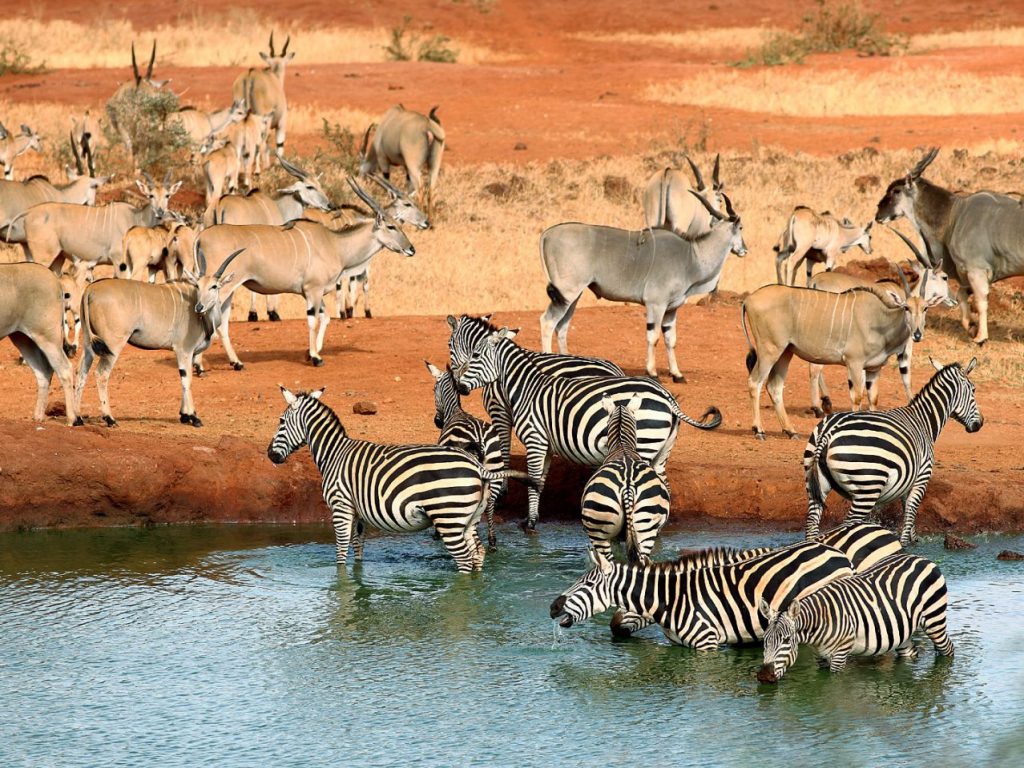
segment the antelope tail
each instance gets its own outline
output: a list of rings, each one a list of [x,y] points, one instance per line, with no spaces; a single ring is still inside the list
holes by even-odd
[[[749,348],[745,363],[749,374],[753,369],[757,362],[757,354],[755,346],[751,341],[747,326],[747,315],[745,303],[741,307],[741,326]]]
[[[435,114],[437,107],[431,110],[431,118],[428,125],[428,135],[429,149],[428,162],[431,193],[439,173],[445,142],[445,132]]]
[[[91,295],[88,291],[83,297],[81,309],[81,322],[84,335],[83,340],[83,344],[87,342],[95,355],[102,356],[109,356],[113,353],[103,340],[96,336],[91,325],[91,315],[90,311]]]
[[[667,225],[669,183],[668,182],[669,168],[665,168],[661,176],[659,191],[659,206],[656,226],[663,227]]]

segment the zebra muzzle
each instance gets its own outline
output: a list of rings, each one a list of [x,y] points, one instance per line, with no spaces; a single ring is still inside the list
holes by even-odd
[[[551,603],[550,610],[550,617],[553,619],[557,619],[562,615],[566,601],[565,595],[560,595]],[[571,617],[566,616],[563,618],[569,618],[571,626]],[[563,624],[563,626],[569,626],[564,624]]]
[[[282,453],[275,450],[271,447],[272,448],[268,448],[267,454],[269,459],[275,464],[281,464],[285,462],[287,456]]]
[[[766,684],[777,684],[779,679],[775,672],[774,668],[770,664],[765,664],[757,671],[757,678],[758,682]]]

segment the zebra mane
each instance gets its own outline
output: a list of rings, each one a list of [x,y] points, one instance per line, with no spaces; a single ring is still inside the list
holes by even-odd
[[[677,559],[650,563],[647,567],[656,571],[665,572],[671,572],[695,570],[700,568],[727,565],[746,560],[741,556],[746,550],[741,548],[725,547],[712,547],[703,549],[691,550],[682,552]]]
[[[937,386],[940,379],[949,378],[943,375],[948,371],[953,371],[962,370],[962,365],[958,362],[954,362],[944,366],[941,370],[935,372],[929,380],[913,397],[907,407],[917,404],[928,393],[929,393]]]
[[[481,317],[476,317],[468,315],[461,315],[465,320],[477,326],[479,326],[492,333],[500,330],[496,325]]]

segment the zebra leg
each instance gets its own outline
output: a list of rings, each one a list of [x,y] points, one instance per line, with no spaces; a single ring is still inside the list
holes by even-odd
[[[934,646],[936,654],[953,658],[954,652],[953,644],[947,634],[946,617],[946,601],[944,597],[937,612],[923,615],[920,622],[920,626],[932,642]]]
[[[917,541],[916,524],[916,515],[930,480],[931,472],[930,466],[923,472],[921,477],[916,479],[907,496],[904,503],[904,521],[899,543],[905,548]]]
[[[674,383],[685,383],[686,379],[679,369],[675,351],[677,337],[676,332],[676,324],[678,307],[667,310],[662,321],[662,331],[667,351],[670,374]]]
[[[646,619],[640,615],[635,613],[620,609],[615,612],[610,622],[610,629],[613,636],[620,638],[629,638],[635,633],[653,624],[653,621]]]
[[[539,516],[539,502],[546,479],[550,461],[548,446],[543,443],[535,443],[527,446],[527,471],[536,484],[536,488],[528,488],[528,509],[527,526],[528,530],[534,530]]]
[[[885,480],[877,480],[875,485],[856,488],[857,495],[853,498],[850,510],[843,523],[865,523],[873,513],[884,488]]]
[[[474,533],[471,529],[475,528],[470,518],[467,525],[455,523],[449,523],[442,526],[439,520],[435,520],[435,526],[445,547],[453,558],[460,573],[468,573],[474,571],[477,560],[480,559],[480,549],[477,545],[479,540],[474,541]],[[441,514],[442,520],[445,515]]]
[[[661,323],[665,313],[665,306],[646,305],[646,374],[653,379],[658,378],[655,356],[655,349],[660,333],[658,327]]]
[[[495,482],[488,485],[487,494],[487,503],[485,508],[488,539],[488,548],[492,551],[497,550],[497,542],[496,531],[494,525],[494,513],[501,491],[499,483]]]
[[[848,658],[853,645],[853,639],[852,637],[840,647],[834,650],[828,658],[828,665],[830,673],[838,673],[844,670],[847,664]]]
[[[355,519],[354,510],[349,506],[335,503],[337,505],[331,505],[332,513],[332,522],[335,534],[336,554],[336,563],[341,566],[346,565]]]
[[[818,537],[820,533],[820,524],[825,506],[825,500],[831,490],[831,486],[828,481],[813,463],[805,472],[805,484],[808,500],[808,510],[805,525],[805,537],[808,541]]]
[[[355,533],[353,545],[354,550],[355,562],[362,562],[365,540],[365,525],[361,518],[357,518],[354,523]]]
[[[895,650],[895,652],[898,658],[912,660],[917,658],[918,654],[918,650],[912,638],[908,638],[904,643],[898,646]]]

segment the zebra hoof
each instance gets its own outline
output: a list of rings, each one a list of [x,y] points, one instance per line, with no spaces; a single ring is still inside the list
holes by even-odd
[[[313,367],[320,367],[324,365],[324,360],[320,357],[310,357]]]
[[[678,375],[672,374],[671,378],[672,378],[673,383],[681,384],[686,383],[686,377],[681,374]]]
[[[108,427],[113,428],[117,427],[118,425],[117,421],[111,416],[104,415],[103,419],[105,423]]]
[[[268,312],[268,320],[272,322],[280,322],[281,318],[277,311],[272,310]]]
[[[232,367],[234,371],[239,371],[243,370],[244,366],[245,365],[241,362],[240,361],[232,363]]]
[[[370,319],[373,317],[372,312],[370,309],[366,309],[364,313],[365,314],[365,318]]]
[[[521,524],[522,530],[528,535],[537,535],[536,526],[536,521],[528,519]]]
[[[247,320],[249,322],[258,322],[258,317],[257,312],[251,311],[248,313]]]
[[[85,422],[81,416],[77,416],[74,420],[72,424],[72,426],[83,426]]]
[[[346,308],[345,312],[344,313],[344,318],[347,319],[351,319],[353,316],[353,308]]]

